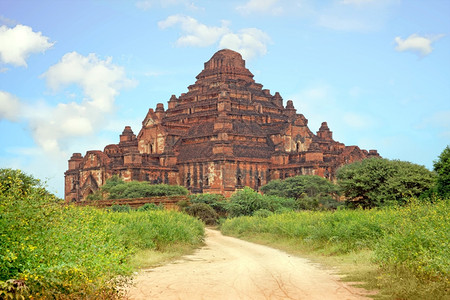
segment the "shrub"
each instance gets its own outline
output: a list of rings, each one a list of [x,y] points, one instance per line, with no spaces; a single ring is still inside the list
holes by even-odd
[[[227,204],[226,199],[223,195],[219,194],[214,194],[206,193],[204,194],[194,194],[189,196],[190,202],[194,204],[197,203],[203,203],[207,204],[214,209],[219,216],[225,216],[227,212]]]
[[[161,206],[159,206],[153,203],[147,203],[143,205],[136,210],[141,211],[148,211],[157,210],[161,210],[164,208]]]
[[[264,209],[273,212],[277,211],[283,208],[286,209],[291,210],[295,209],[297,205],[295,200],[291,198],[287,198],[281,197],[274,195],[262,195],[252,189],[246,186],[245,188],[234,193],[230,198],[230,200],[227,204],[227,209],[229,216],[234,217],[246,215],[246,216],[250,216],[254,214],[257,210]]]
[[[19,171],[7,172],[0,170],[0,174],[8,174],[0,178],[0,298],[4,297],[4,292],[35,299],[109,299],[118,297],[118,285],[122,284],[132,270],[129,264],[129,257],[139,249],[160,249],[172,244],[184,243],[198,245],[203,239],[203,223],[185,214],[167,211],[154,211],[122,213],[115,213],[90,207],[63,206],[64,202],[47,192],[38,182]]]
[[[246,186],[244,189],[237,191],[233,193],[227,206],[227,211],[231,217],[235,217],[245,215],[250,216],[256,211],[260,209],[266,208],[264,201],[263,196],[252,189]]]
[[[216,225],[219,218],[219,216],[215,210],[209,205],[205,203],[195,203],[188,207],[187,207],[185,211],[190,215],[195,217],[201,220],[207,225]]]
[[[254,217],[265,218],[270,216],[274,213],[266,209],[260,209],[256,211],[253,214]]]
[[[372,158],[349,164],[338,169],[337,174],[338,185],[345,196],[348,198],[347,203],[350,207],[355,207],[360,206],[364,208],[368,208],[394,204],[405,204],[410,197],[418,197],[423,193],[433,187],[434,181],[434,174],[422,166],[403,161],[383,159],[379,158]]]
[[[110,208],[111,211],[114,212],[129,212],[131,211],[131,207],[128,205],[121,205],[115,204],[117,205],[112,205]]]

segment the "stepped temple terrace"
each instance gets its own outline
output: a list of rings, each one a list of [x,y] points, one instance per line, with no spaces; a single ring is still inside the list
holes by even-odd
[[[334,140],[328,125],[324,121],[315,135],[308,127],[308,120],[296,111],[290,99],[283,105],[283,99],[278,92],[272,95],[270,91],[254,81],[253,75],[245,66],[245,62],[239,53],[229,50],[219,50],[204,65],[204,69],[196,76],[196,82],[188,87],[188,91],[179,96],[171,95],[166,108],[159,102],[154,109],[150,108],[142,123],[142,127],[137,135],[127,125],[122,133],[118,144],[107,145],[104,149],[87,151],[85,155],[74,153],[67,164],[69,168],[65,173],[65,201],[79,201],[95,191],[114,175],[118,175],[125,181],[135,180],[186,186],[192,193],[221,193],[228,197],[235,190],[248,186],[256,190],[261,186],[274,179],[282,179],[297,175],[317,175],[333,180],[338,166],[378,155],[376,150],[367,151],[355,146],[347,146]]]

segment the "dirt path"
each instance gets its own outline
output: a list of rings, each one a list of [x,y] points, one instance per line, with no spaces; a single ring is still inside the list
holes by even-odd
[[[358,295],[361,290],[339,281],[338,276],[334,275],[329,271],[324,270],[305,259],[293,256],[272,248],[243,241],[235,238],[223,236],[220,232],[207,229],[206,246],[191,255],[173,263],[152,269],[141,271],[135,280],[135,286],[128,291],[129,299],[259,299],[318,299],[323,300],[340,299],[368,299]]]

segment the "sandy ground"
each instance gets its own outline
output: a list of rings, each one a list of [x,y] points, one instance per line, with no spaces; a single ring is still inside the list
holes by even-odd
[[[339,281],[339,277],[306,259],[296,257],[272,248],[243,241],[235,238],[224,236],[218,231],[207,229],[206,246],[200,249],[194,253],[170,264],[155,268],[141,271],[135,278],[135,284],[128,292],[129,299],[296,299],[318,299],[323,300],[340,299],[368,299],[359,294],[364,291]]]

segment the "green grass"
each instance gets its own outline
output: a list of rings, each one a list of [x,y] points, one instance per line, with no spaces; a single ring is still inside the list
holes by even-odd
[[[364,282],[366,288],[379,290],[376,297],[382,299],[450,299],[449,278],[450,251],[448,243],[450,239],[450,201],[446,199],[433,204],[412,201],[408,206],[373,210],[341,210],[334,212],[296,212],[272,215],[266,218],[258,217],[241,217],[228,220],[221,225],[224,233],[280,247],[289,252],[308,256],[313,259],[322,261],[329,265],[337,265],[344,273],[349,274],[346,280]]]
[[[37,298],[66,299],[80,298],[87,299],[110,299],[118,296],[118,287],[128,282],[132,273],[137,267],[155,264],[159,260],[165,260],[202,244],[205,229],[201,222],[187,215],[172,211],[136,211],[117,213],[90,207],[63,206],[61,201],[41,188],[24,189],[21,179],[10,176],[0,186],[0,298],[16,294]],[[17,285],[24,286],[22,290],[17,289]]]

